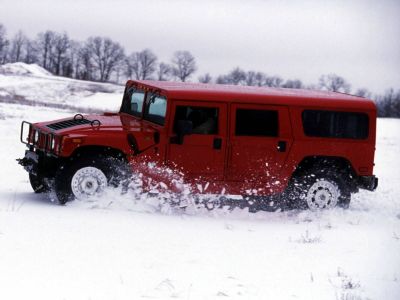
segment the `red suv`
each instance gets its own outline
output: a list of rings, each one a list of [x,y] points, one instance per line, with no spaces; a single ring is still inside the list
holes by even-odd
[[[376,106],[371,100],[333,92],[185,83],[148,81],[127,81],[120,112],[100,115],[84,115],[78,114],[71,118],[33,124],[23,121],[21,128],[21,140],[28,148],[23,159],[19,160],[29,173],[30,182],[35,192],[43,192],[54,186],[59,202],[64,203],[75,198],[86,198],[101,192],[108,185],[117,185],[121,179],[140,173],[143,180],[143,188],[149,190],[156,187],[178,193],[183,191],[176,174],[191,188],[191,193],[241,195],[258,203],[268,199],[314,210],[349,205],[351,195],[360,189],[375,190],[379,180],[373,175],[376,129]]]

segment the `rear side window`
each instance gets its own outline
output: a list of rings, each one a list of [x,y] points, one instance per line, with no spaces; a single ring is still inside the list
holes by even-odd
[[[369,120],[368,115],[364,113],[330,111],[314,110],[305,110],[302,114],[302,119],[305,136],[316,137],[336,138],[355,139],[367,139],[369,132],[369,127],[368,129]]]
[[[235,136],[245,136],[278,137],[278,111],[272,110],[266,110],[244,109],[236,109],[236,115]]]

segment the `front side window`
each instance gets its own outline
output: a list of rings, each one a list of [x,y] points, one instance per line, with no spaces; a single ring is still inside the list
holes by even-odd
[[[235,136],[248,136],[271,137],[278,137],[278,111],[274,110],[243,109],[237,109],[236,113]]]
[[[313,137],[339,138],[354,139],[367,139],[369,132],[369,127],[368,129],[369,120],[368,115],[364,113],[347,112],[312,110],[305,110],[302,114],[303,127],[305,135]]]
[[[132,88],[128,90],[128,91],[124,98],[123,104],[121,108],[121,112],[123,112],[136,116],[141,116],[142,114],[144,98],[145,98],[145,93],[146,92]]]
[[[160,125],[164,125],[165,121],[166,112],[167,106],[167,101],[166,97],[149,93],[148,98],[146,102],[146,112],[144,116],[144,119]]]
[[[192,124],[192,134],[200,134],[211,135],[218,134],[218,108],[207,107],[185,106],[177,106],[176,109],[174,124],[174,132],[178,132],[176,129],[179,121],[190,121]]]

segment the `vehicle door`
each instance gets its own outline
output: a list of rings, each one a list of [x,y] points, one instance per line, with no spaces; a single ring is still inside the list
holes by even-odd
[[[227,180],[236,181],[244,181],[254,188],[262,186],[270,186],[278,183],[280,174],[282,167],[286,160],[292,141],[292,136],[288,108],[283,106],[245,104],[233,104],[230,111],[230,130],[229,134],[230,144],[228,151],[228,165],[226,175]]]
[[[172,123],[169,130],[169,143],[167,153],[167,164],[172,167],[181,170],[192,179],[200,178],[204,181],[215,180],[223,180],[224,172],[224,164],[227,140],[227,105],[222,103],[206,102],[173,101],[171,119]],[[189,125],[188,133],[180,137],[178,133],[180,124]]]

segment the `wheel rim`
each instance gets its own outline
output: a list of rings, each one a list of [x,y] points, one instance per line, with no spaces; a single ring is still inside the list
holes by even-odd
[[[314,210],[329,209],[334,207],[337,205],[340,195],[340,191],[338,187],[335,183],[325,180],[319,180],[312,185],[309,190],[306,197],[307,204],[310,210],[316,211]]]
[[[71,189],[74,195],[77,199],[82,200],[90,198],[101,193],[107,185],[107,179],[104,173],[100,169],[93,167],[85,167],[78,170],[74,175],[71,181]]]

